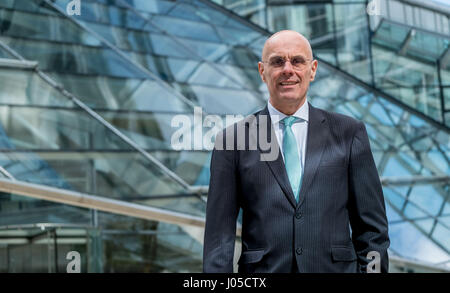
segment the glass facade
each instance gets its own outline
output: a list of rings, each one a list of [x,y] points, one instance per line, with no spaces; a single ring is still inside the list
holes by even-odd
[[[246,115],[263,107],[269,95],[257,72],[257,64],[268,32],[209,1],[105,0],[81,0],[81,15],[66,15],[67,1],[9,0],[0,2],[0,170],[2,177],[61,189],[192,216],[205,217],[205,201],[200,190],[209,184],[210,149],[202,145],[189,150],[174,148],[172,139],[177,129],[172,122],[181,114],[189,120],[188,132],[200,129],[204,133],[211,130],[211,125],[196,119],[195,108],[200,107],[204,115],[213,114],[224,122],[227,115]],[[365,122],[384,191],[390,227],[391,254],[407,259],[415,259],[436,265],[450,265],[450,207],[449,203],[450,145],[449,128],[441,124],[442,92],[446,100],[446,70],[421,57],[425,55],[434,58],[445,51],[445,39],[418,29],[413,39],[411,27],[385,18],[375,30],[369,27],[364,0],[331,3],[276,5],[270,1],[248,1],[253,21],[269,21],[278,26],[267,26],[272,30],[291,27],[305,27],[319,61],[318,73],[309,93],[309,102],[321,108],[349,115]],[[0,271],[64,271],[67,261],[60,256],[78,249],[84,258],[82,272],[197,272],[201,270],[202,228],[188,223],[184,225],[115,214],[43,200],[4,190],[0,203],[0,252],[8,261],[0,262]],[[434,48],[420,46],[424,42],[434,43]],[[24,255],[38,257],[34,264]],[[37,67],[31,66],[28,61],[37,61]],[[225,6],[236,1],[222,1]],[[27,244],[20,249],[15,243]],[[385,93],[395,97],[395,103]],[[422,113],[437,119],[425,118]]]
[[[384,94],[423,114],[431,120],[443,125],[448,129],[450,122],[447,118],[450,107],[445,94],[450,82],[449,61],[450,26],[449,21],[450,12],[446,12],[424,2],[422,6],[415,2],[389,0],[365,1],[361,0],[349,1],[293,1],[287,0],[265,1],[243,1],[225,0],[216,2],[231,8],[237,13],[272,31],[291,29],[299,31],[310,40],[314,52],[322,61],[327,62],[350,74],[361,81],[379,90]]]

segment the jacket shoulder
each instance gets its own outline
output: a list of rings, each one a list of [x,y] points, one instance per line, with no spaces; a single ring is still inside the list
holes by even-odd
[[[364,125],[365,124],[361,121],[356,119],[350,116],[317,108],[313,108],[317,111],[327,120],[331,126],[333,126],[343,129],[341,130],[348,129],[353,129],[353,130],[360,127]]]

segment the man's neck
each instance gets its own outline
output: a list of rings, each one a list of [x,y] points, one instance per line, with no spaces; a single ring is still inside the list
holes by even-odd
[[[270,97],[269,102],[276,110],[288,116],[290,116],[297,112],[297,110],[301,108],[306,102],[307,101],[306,96],[297,104],[279,104],[273,103],[273,101]]]

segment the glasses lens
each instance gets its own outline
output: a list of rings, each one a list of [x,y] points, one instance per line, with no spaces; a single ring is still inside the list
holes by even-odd
[[[294,57],[289,61],[293,67],[297,68],[298,69],[302,69],[306,66],[307,60],[302,57]],[[274,67],[284,67],[286,61],[284,58],[280,57],[273,57],[269,62],[270,65]]]
[[[276,57],[276,58],[271,59],[270,64],[271,65],[275,67],[283,67],[285,63],[285,60],[284,59],[280,57]]]

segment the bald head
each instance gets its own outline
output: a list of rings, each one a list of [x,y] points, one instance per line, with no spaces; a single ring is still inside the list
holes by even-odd
[[[275,33],[267,39],[264,45],[262,53],[262,61],[266,61],[269,55],[273,50],[273,48],[279,46],[283,47],[283,44],[292,43],[299,47],[303,49],[305,53],[307,58],[312,59],[313,56],[311,47],[309,41],[301,34],[295,31],[291,30],[283,30]]]

